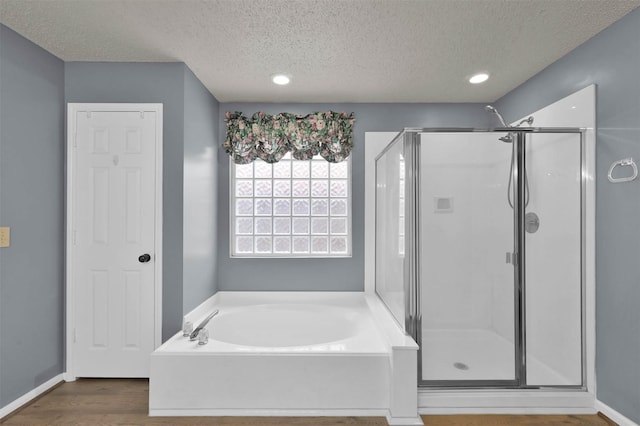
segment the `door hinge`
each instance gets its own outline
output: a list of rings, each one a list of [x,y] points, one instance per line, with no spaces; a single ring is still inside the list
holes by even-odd
[[[143,119],[144,119],[144,111],[140,111],[140,118]]]
[[[505,263],[515,265],[513,266],[517,266],[517,254],[514,252],[507,252],[505,258]]]
[[[78,132],[74,133],[73,138],[73,147],[76,148],[77,148],[78,144],[77,139],[77,133]]]

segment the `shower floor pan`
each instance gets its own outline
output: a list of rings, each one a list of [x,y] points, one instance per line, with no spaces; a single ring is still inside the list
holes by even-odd
[[[515,369],[514,344],[493,331],[485,329],[439,330],[423,330],[422,337],[422,374],[423,380],[513,380],[515,376]],[[568,379],[534,357],[529,356],[527,360],[527,383],[535,385],[572,385]]]

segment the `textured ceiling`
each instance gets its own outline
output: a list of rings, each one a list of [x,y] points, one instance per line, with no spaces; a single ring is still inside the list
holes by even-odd
[[[294,102],[493,102],[606,27],[640,5],[640,0],[199,0],[0,0],[0,22],[16,31],[65,61],[120,61],[143,62],[176,61],[185,62],[219,101]],[[488,71],[492,77],[486,84],[471,86],[466,81],[466,77],[480,70]],[[292,84],[284,87],[272,85],[269,77],[278,71],[292,75]]]

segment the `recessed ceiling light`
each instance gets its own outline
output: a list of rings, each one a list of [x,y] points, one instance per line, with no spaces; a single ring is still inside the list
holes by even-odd
[[[274,84],[281,85],[285,85],[289,84],[291,79],[290,76],[283,74],[276,74],[272,76],[272,81]]]
[[[477,73],[469,78],[469,83],[473,84],[477,84],[482,83],[488,80],[489,78],[489,74],[487,73]]]

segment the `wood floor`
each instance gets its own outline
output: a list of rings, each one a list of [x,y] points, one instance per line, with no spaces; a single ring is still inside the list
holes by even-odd
[[[387,426],[386,420],[381,417],[148,417],[148,381],[135,379],[83,379],[75,382],[65,383],[61,385],[3,419],[0,424],[13,425],[184,425],[249,426],[278,426],[282,425],[303,426],[353,425],[364,426]],[[533,415],[525,416],[503,415],[471,415],[439,416],[430,415],[422,416],[426,426],[565,426],[569,425],[592,426],[608,426],[616,424],[596,415]]]

